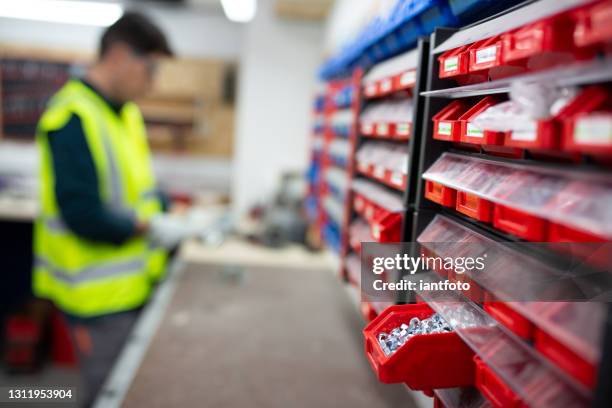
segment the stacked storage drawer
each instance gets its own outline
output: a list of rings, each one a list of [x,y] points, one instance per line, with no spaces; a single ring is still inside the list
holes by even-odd
[[[347,235],[343,242],[343,263],[344,277],[359,290],[361,281],[359,261],[362,243],[367,242],[389,243],[404,241],[402,234],[406,215],[406,191],[409,184],[410,147],[413,142],[415,112],[414,107],[415,88],[417,84],[417,69],[425,49],[421,47],[379,64],[364,75],[360,86],[363,107],[358,119],[358,131],[355,139],[351,167],[351,191],[345,219]],[[370,300],[362,293],[362,312],[368,322],[393,302]]]
[[[349,177],[351,157],[353,153],[353,140],[356,127],[356,114],[359,108],[359,77],[357,73],[354,77],[331,81],[325,84],[316,100],[314,112],[314,122],[311,164],[308,173],[308,192],[305,202],[306,212],[323,242],[334,252],[340,255],[342,247],[345,208],[348,202]]]
[[[429,125],[422,142],[422,183],[416,237],[426,253],[438,256],[481,256],[483,248],[505,247],[488,260],[493,270],[475,274],[436,269],[434,278],[471,283],[469,292],[456,292],[456,304],[430,293],[421,293],[421,299],[448,321],[468,316],[471,326],[455,324],[456,331],[474,353],[474,387],[493,407],[589,406],[593,398],[602,348],[602,331],[606,317],[605,304],[594,302],[571,302],[537,297],[573,272],[559,266],[570,254],[594,274],[581,280],[584,292],[602,290],[602,278],[609,269],[612,255],[605,245],[612,240],[612,154],[612,74],[610,56],[612,1],[569,2],[562,4],[544,0],[453,34],[442,32],[432,35],[431,89],[424,93]],[[515,109],[520,86],[529,87],[533,99],[549,96],[544,93],[556,91],[553,105],[546,113],[532,118]],[[463,395],[461,390],[436,393],[436,398]],[[594,245],[603,245],[598,253],[593,251]],[[452,248],[439,244],[453,242]]]

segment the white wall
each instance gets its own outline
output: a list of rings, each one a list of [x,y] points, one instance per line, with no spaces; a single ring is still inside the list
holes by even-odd
[[[311,109],[316,81],[316,72],[321,60],[323,29],[321,24],[289,22],[277,19],[274,14],[271,0],[259,0],[258,15],[247,27],[240,62],[239,87],[234,165],[234,175],[232,185],[233,207],[235,215],[243,214],[252,204],[265,200],[274,190],[284,170],[304,170],[308,164],[310,143]]]
[[[170,8],[155,8],[150,6],[143,10],[149,14],[166,32],[173,47],[178,55],[194,57],[210,57],[226,59],[238,59],[241,51],[242,39],[244,26],[229,22],[222,14],[201,12],[190,10],[178,10]],[[13,19],[0,18],[0,42],[12,45],[20,44],[39,47],[47,46],[51,48],[92,52],[96,49],[103,28],[87,26],[62,24]]]

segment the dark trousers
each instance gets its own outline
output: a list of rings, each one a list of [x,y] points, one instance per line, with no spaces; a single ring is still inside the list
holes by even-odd
[[[96,398],[119,355],[140,313],[140,309],[85,319],[67,316],[67,320],[78,357],[82,380],[85,389],[84,395],[78,398],[84,402],[84,406],[88,407],[92,405]]]

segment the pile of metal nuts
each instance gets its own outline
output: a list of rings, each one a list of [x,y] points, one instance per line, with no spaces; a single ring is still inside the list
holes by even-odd
[[[421,320],[415,317],[410,320],[409,324],[403,323],[400,326],[393,329],[388,333],[382,332],[378,334],[378,343],[387,357],[392,354],[408,340],[412,337],[417,335],[450,332],[452,328],[437,312],[428,318]]]

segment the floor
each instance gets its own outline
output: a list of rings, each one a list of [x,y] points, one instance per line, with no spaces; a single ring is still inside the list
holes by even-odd
[[[296,267],[292,268],[189,264],[183,271],[168,309],[124,400],[124,407],[162,407],[175,406],[196,407],[346,407],[357,408],[410,407],[415,406],[403,385],[385,385],[378,383],[364,357],[361,330],[364,324],[355,306],[337,278],[328,270]]]

